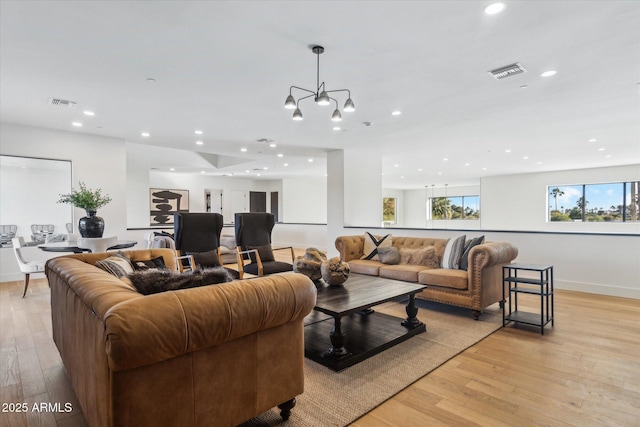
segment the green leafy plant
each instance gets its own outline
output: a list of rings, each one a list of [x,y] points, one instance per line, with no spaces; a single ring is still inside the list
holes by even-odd
[[[86,187],[85,183],[79,181],[79,190],[72,189],[71,193],[65,194],[61,194],[58,203],[70,204],[76,207],[90,211],[96,211],[101,207],[109,203],[112,199],[107,195],[102,195],[102,189],[93,190]]]

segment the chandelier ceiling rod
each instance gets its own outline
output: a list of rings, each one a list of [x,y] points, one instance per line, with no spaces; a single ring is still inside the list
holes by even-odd
[[[290,109],[295,109],[293,116],[293,120],[299,121],[303,119],[302,113],[299,107],[299,102],[314,95],[314,101],[319,105],[329,105],[332,99],[336,104],[336,108],[332,115],[332,121],[341,121],[342,117],[338,105],[337,99],[329,96],[328,93],[339,92],[347,92],[348,98],[344,105],[344,111],[349,112],[355,111],[355,106],[351,98],[349,89],[326,90],[325,82],[320,83],[319,71],[320,67],[319,57],[324,51],[324,47],[316,45],[312,47],[312,51],[317,57],[317,70],[316,91],[292,85],[290,88],[290,92],[285,102],[285,108]],[[311,94],[296,100],[293,95],[293,89],[301,90]]]

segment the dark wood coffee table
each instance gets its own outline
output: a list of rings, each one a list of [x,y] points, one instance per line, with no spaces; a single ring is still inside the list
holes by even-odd
[[[305,356],[335,371],[339,371],[362,361],[419,333],[426,332],[426,325],[417,319],[418,308],[415,303],[415,295],[428,286],[372,276],[352,274],[343,286],[329,286],[323,283],[316,284],[318,289],[316,305],[313,312],[305,318]],[[406,308],[407,318],[403,319],[373,311],[371,307],[387,302],[409,297]]]

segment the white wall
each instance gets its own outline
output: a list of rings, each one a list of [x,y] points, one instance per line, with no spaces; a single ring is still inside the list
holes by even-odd
[[[625,166],[515,175],[488,177],[481,179],[481,221],[483,229],[508,230],[547,231],[624,233],[640,233],[640,223],[604,222],[547,222],[547,211],[548,201],[547,186],[600,183],[636,181],[640,179],[640,165]]]
[[[327,222],[327,179],[324,177],[302,177],[300,178],[289,178],[282,181],[282,190],[281,197],[283,205],[281,212],[281,216],[282,222],[289,223],[318,223],[323,224]]]

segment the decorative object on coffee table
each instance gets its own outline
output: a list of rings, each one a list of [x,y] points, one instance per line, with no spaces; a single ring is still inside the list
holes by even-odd
[[[309,277],[314,282],[322,279],[321,266],[327,259],[326,254],[315,248],[307,248],[304,255],[296,257],[293,264],[293,269],[295,272],[303,274]]]
[[[324,281],[328,284],[332,286],[337,286],[341,285],[346,281],[349,276],[350,268],[348,263],[340,260],[340,257],[335,257],[330,259],[323,262],[321,266],[321,274]]]
[[[84,182],[79,181],[79,190],[72,189],[71,193],[65,194],[61,194],[58,203],[63,203],[70,204],[78,208],[84,209],[87,212],[85,217],[80,218],[78,230],[81,236],[87,238],[102,238],[104,230],[104,219],[96,215],[98,208],[107,205],[112,199],[107,195],[103,195],[101,189],[93,190],[87,188]]]

